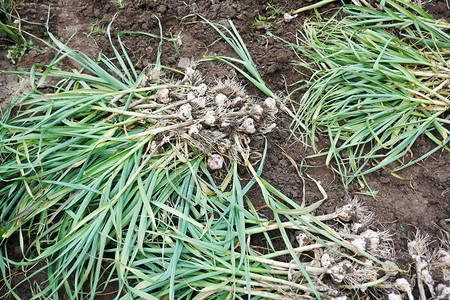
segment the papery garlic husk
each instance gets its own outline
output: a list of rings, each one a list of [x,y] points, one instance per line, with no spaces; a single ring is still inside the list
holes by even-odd
[[[296,235],[296,239],[299,245],[299,247],[303,247],[304,246],[308,243],[310,239],[305,233],[301,232],[300,233]]]
[[[183,120],[191,120],[192,118],[192,113],[191,115],[192,110],[192,106],[188,103],[181,106],[178,112],[179,117]]]
[[[224,159],[221,155],[217,154],[213,154],[208,157],[207,165],[209,169],[213,170],[217,170],[222,169],[224,163]]]
[[[395,282],[395,287],[399,290],[407,293],[411,293],[411,286],[409,282],[404,278],[398,278]]]
[[[332,259],[328,253],[324,253],[326,254],[323,254],[320,260],[321,264],[321,266],[327,269],[334,265],[335,262],[334,259]]]
[[[203,122],[207,125],[210,126],[214,126],[216,121],[216,115],[214,111],[207,111],[203,118]]]
[[[358,250],[362,251],[366,251],[366,239],[362,237],[358,237],[351,241],[351,244],[357,248]]]
[[[220,108],[229,106],[229,104],[228,97],[225,95],[221,93],[220,93],[215,96],[215,100],[214,100],[216,105]]]
[[[193,137],[195,137],[200,134],[200,130],[204,127],[200,124],[194,124],[190,126],[189,126],[188,130],[188,134]]]
[[[141,87],[146,87],[148,83],[149,79],[150,78],[146,75],[144,75],[141,81],[138,86]]]
[[[345,277],[345,270],[344,270],[342,265],[340,264],[335,264],[337,265],[332,265],[327,271],[330,275],[334,281],[339,283],[342,282]]]
[[[338,214],[338,218],[344,221],[351,221],[356,219],[356,213],[355,206],[350,203],[348,204],[347,204],[338,209],[337,214]]]
[[[154,140],[152,140],[150,144],[150,148],[152,152],[155,151],[155,153],[158,153],[157,146],[158,148],[158,145],[156,141]]]
[[[266,112],[271,115],[274,115],[278,113],[277,103],[276,100],[270,97],[269,97],[265,99],[264,104],[266,108]]]
[[[249,114],[251,116],[257,121],[260,121],[264,112],[264,111],[263,107],[258,104],[254,104]]]
[[[170,100],[169,96],[170,92],[169,89],[165,88],[158,90],[158,91],[155,96],[159,100],[163,103],[165,104],[169,102]]]
[[[207,90],[207,85],[203,83],[201,84],[200,85],[196,87],[196,91],[198,96],[204,96]]]
[[[352,232],[357,234],[361,232],[364,228],[364,224],[357,222],[356,222],[351,225],[351,230]]]
[[[238,96],[232,100],[232,104],[233,108],[237,108],[240,109],[244,104],[246,102],[245,99],[239,96]]]
[[[450,268],[450,254],[449,252],[442,249],[441,248],[438,252],[439,258],[439,263],[449,268]]]
[[[378,233],[370,229],[368,229],[360,234],[361,237],[365,238],[368,243],[368,248],[371,250],[376,250],[378,247],[380,243],[380,238]]]
[[[246,118],[244,120],[239,128],[239,130],[243,132],[248,134],[252,134],[256,132],[255,125],[254,127],[254,122],[252,118]]]
[[[450,286],[447,286],[443,284],[438,284],[436,288],[436,299],[442,300],[446,299],[444,300],[450,299]]]
[[[206,98],[204,97],[198,97],[190,102],[193,107],[194,108],[198,109],[205,108],[206,106]]]
[[[188,78],[193,76],[195,72],[195,70],[194,69],[190,67],[186,67],[186,68],[184,73],[187,78],[188,76]]]
[[[434,288],[435,283],[429,271],[430,270],[424,269],[423,268],[420,272],[420,276],[422,277],[423,281],[428,287],[432,295],[436,294],[435,293],[434,290],[433,286]]]
[[[398,274],[399,268],[397,264],[391,261],[387,260],[383,263],[388,267],[385,272],[391,276],[396,276]]]
[[[389,295],[388,293],[388,300],[402,300],[402,296],[399,294],[394,293],[390,293]]]
[[[275,129],[277,127],[276,123],[273,123],[268,126],[264,128],[264,127],[260,129],[261,134],[266,134],[272,132],[274,128]]]
[[[188,99],[186,100],[193,101],[195,98],[196,100],[196,97],[194,93],[195,92],[189,92],[186,97]]]
[[[227,119],[222,119],[219,124],[219,128],[224,131],[228,131],[229,130],[231,125],[231,121]]]
[[[217,148],[218,152],[223,153],[225,153],[231,148],[232,144],[230,140],[226,139],[222,139],[217,142]]]

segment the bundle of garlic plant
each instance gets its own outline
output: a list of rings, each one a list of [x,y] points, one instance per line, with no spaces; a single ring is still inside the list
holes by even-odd
[[[450,234],[447,232],[443,232],[443,236],[440,242],[432,240],[430,236],[422,234],[418,229],[415,238],[408,242],[408,252],[411,256],[413,261],[413,268],[415,272],[415,279],[417,288],[419,291],[419,299],[424,300],[429,299],[431,294],[432,299],[448,299],[450,296],[450,242],[449,238]],[[429,247],[433,243],[434,248]],[[412,298],[410,293],[408,298]]]
[[[48,278],[41,286],[31,286],[34,298],[57,297],[61,288],[70,299],[86,294],[94,297],[103,292],[108,282],[118,286],[117,296],[124,294],[130,297],[182,299],[204,287],[207,293],[230,294],[225,285],[232,284],[234,293],[251,293],[251,280],[268,270],[260,264],[250,267],[244,232],[246,222],[259,223],[259,217],[247,211],[244,195],[251,185],[243,189],[238,181],[236,161],[244,151],[251,135],[271,131],[277,108],[272,97],[260,101],[249,97],[241,86],[229,79],[212,86],[205,85],[200,74],[187,65],[182,81],[172,81],[162,76],[159,55],[155,69],[138,74],[128,56],[119,36],[118,40],[122,53],[111,44],[116,54],[114,59],[103,58],[97,62],[63,44],[49,33],[59,54],[40,74],[35,67],[28,73],[34,90],[14,100],[1,121],[0,180],[4,184],[0,190],[1,270],[4,283],[15,298],[20,298],[14,289],[45,270]],[[11,235],[19,235],[23,261],[11,261],[6,245]],[[64,58],[82,66],[79,70],[63,71],[57,67]],[[24,281],[13,286],[8,282],[23,270],[28,274]],[[222,170],[219,175],[223,180],[217,184],[209,170]]]
[[[447,31],[450,25],[442,20],[437,21],[424,11],[410,3],[399,0],[386,0],[379,3],[377,9],[350,5],[344,7],[345,18],[341,20],[334,19],[317,22],[305,22],[299,36],[297,44],[290,44],[294,50],[311,59],[301,63],[313,69],[314,74],[300,103],[297,114],[298,120],[293,123],[294,129],[305,124],[312,131],[306,134],[315,148],[314,134],[328,134],[331,145],[329,150],[317,155],[326,155],[326,164],[341,174],[345,185],[357,178],[361,185],[365,184],[364,175],[397,161],[401,163],[393,172],[424,159],[437,150],[444,148],[448,151],[450,115],[450,76],[450,36]],[[414,156],[409,161],[404,158],[415,142],[423,134],[436,143],[436,147],[427,153]]]
[[[230,81],[219,82],[213,86],[202,85],[200,74],[186,65],[184,78],[177,83],[158,75],[161,68],[138,74],[125,51],[121,54],[116,47],[114,60],[104,58],[98,63],[61,43],[49,33],[59,54],[40,74],[33,68],[29,74],[34,90],[15,100],[1,120],[0,139],[0,178],[5,185],[0,191],[0,269],[3,281],[11,296],[21,299],[15,289],[25,285],[37,275],[48,278],[40,285],[29,285],[34,298],[94,298],[114,286],[116,298],[177,299],[214,297],[220,299],[251,297],[269,299],[305,298],[316,299],[329,297],[329,285],[315,285],[315,277],[331,276],[325,267],[320,270],[305,268],[299,257],[300,251],[292,246],[287,231],[301,230],[310,237],[313,247],[333,249],[335,260],[342,254],[355,264],[363,264],[355,255],[373,261],[374,267],[388,272],[391,268],[375,253],[353,246],[350,239],[342,237],[327,225],[310,214],[323,200],[308,207],[286,197],[261,178],[264,154],[256,171],[250,163],[246,144],[251,136],[270,129],[276,110],[273,98],[260,101],[249,98],[240,86]],[[275,222],[262,218],[245,194],[255,182],[260,186],[269,207],[273,210]],[[248,166],[255,179],[242,187],[237,171],[237,153]],[[23,259],[19,261],[12,260],[8,246],[12,235],[18,236]],[[279,230],[287,250],[276,250],[268,231]],[[78,70],[64,71],[57,68],[62,59],[70,59],[82,67]],[[287,269],[281,258],[289,253],[294,261]],[[267,246],[263,249],[251,242],[257,238],[266,240]],[[23,273],[27,277],[17,284]],[[281,219],[288,219],[290,223],[285,225]],[[119,45],[124,49],[119,33]],[[339,217],[332,214],[326,220]]]

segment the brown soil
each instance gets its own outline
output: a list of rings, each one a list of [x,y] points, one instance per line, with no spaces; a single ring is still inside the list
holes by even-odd
[[[232,20],[246,44],[267,86],[273,91],[286,94],[295,88],[297,82],[308,79],[292,63],[296,61],[296,56],[285,44],[265,34],[268,29],[275,35],[287,40],[295,41],[295,33],[303,21],[314,16],[312,12],[306,12],[290,23],[283,22],[282,14],[276,18],[277,27],[259,28],[250,29],[258,16],[266,16],[267,0],[228,1],[209,0],[163,1],[145,0],[123,1],[124,7],[120,8],[116,1],[106,0],[77,1],[73,0],[37,0],[23,1],[15,0],[17,11],[23,20],[22,29],[43,39],[47,14],[50,8],[49,31],[65,42],[71,37],[69,46],[95,58],[101,50],[107,57],[113,54],[107,37],[103,32],[113,18],[112,36],[123,30],[142,31],[159,34],[158,18],[161,23],[165,37],[179,37],[182,43],[177,45],[167,42],[163,45],[162,64],[176,68],[181,57],[199,60],[206,54],[217,53],[234,57],[233,51],[223,42],[214,43],[219,36],[209,26],[196,22],[200,17],[187,15],[199,14],[214,22],[223,23],[228,19]],[[360,185],[353,183],[346,192],[339,177],[324,165],[324,159],[305,159],[304,164],[312,167],[302,170],[319,181],[328,193],[329,199],[319,209],[323,212],[330,212],[350,198],[358,196],[371,211],[375,212],[379,225],[389,230],[393,235],[398,257],[404,264],[409,262],[405,244],[419,229],[433,237],[439,237],[442,231],[450,232],[450,223],[443,220],[450,217],[450,152],[438,151],[424,161],[397,174],[404,179],[392,176],[389,169],[376,172],[367,176],[367,181],[372,189],[379,192],[376,197],[361,195]],[[268,144],[268,153],[264,169],[263,177],[291,198],[301,202],[303,190],[302,181],[291,162],[283,153],[284,152],[298,163],[313,152],[290,137],[289,119],[282,115],[276,130],[267,136]],[[123,39],[131,58],[141,70],[155,60],[159,41],[139,35],[123,35]],[[48,63],[54,55],[53,51],[38,42],[37,49],[27,53],[17,65],[12,65],[5,57],[5,49],[1,53],[0,68],[9,70],[28,69],[35,63]],[[0,73],[0,101],[3,109],[19,83],[19,78]],[[215,62],[202,63],[199,67],[210,81],[230,76],[234,71]],[[424,8],[437,18],[450,18],[450,13],[444,2],[431,2]],[[306,5],[304,1],[275,0],[270,2],[275,8],[287,11]],[[414,145],[410,154],[414,159],[432,148],[433,144],[423,137]],[[307,181],[306,198],[309,204],[322,198],[314,183]],[[264,204],[262,196],[252,190],[249,195],[256,208]],[[332,15],[339,6],[332,4],[318,11]],[[249,83],[246,88],[252,95],[265,96]],[[326,137],[319,137],[319,148],[327,148]],[[19,290],[25,300],[30,296],[26,290]],[[292,96],[297,101],[301,96],[300,92]],[[20,256],[20,251],[12,251],[13,255]],[[239,75],[241,82],[248,83]],[[264,146],[261,142],[254,147]]]

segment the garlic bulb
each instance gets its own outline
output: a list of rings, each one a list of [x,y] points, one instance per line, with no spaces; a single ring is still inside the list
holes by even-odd
[[[442,299],[442,300],[446,299],[450,299],[450,286],[447,286],[443,284],[438,284],[436,290],[437,290],[436,295],[437,293],[436,299]]]
[[[390,293],[388,296],[388,300],[402,300],[402,296],[398,294],[394,293]]]
[[[228,101],[228,97],[225,95],[221,93],[220,93],[215,96],[215,103],[218,107],[222,108],[223,107],[227,107],[229,105]]]
[[[326,254],[323,254],[320,260],[322,267],[326,268],[327,269],[331,267],[335,263],[333,259],[331,258],[329,254],[325,253]]]
[[[301,232],[296,236],[296,239],[299,245],[299,247],[303,247],[304,246],[309,242],[309,238],[305,233]]]
[[[218,170],[222,168],[224,163],[224,159],[221,155],[217,154],[212,154],[214,155],[209,156],[207,163],[209,169],[214,170]]]
[[[198,135],[203,126],[200,124],[194,124],[190,126],[189,126],[188,130],[188,134],[191,136],[195,137],[195,135]]]
[[[216,121],[216,115],[214,111],[207,111],[203,118],[203,121],[206,125],[210,126],[214,126],[214,125]]]
[[[165,88],[164,89],[160,89],[156,94],[156,98],[161,101],[161,102],[165,104],[169,102],[169,89]]]
[[[354,246],[359,250],[361,251],[365,251],[366,249],[366,239],[362,237],[357,237],[350,243]]]
[[[264,110],[261,105],[255,104],[252,108],[250,112],[250,114],[256,121],[260,121],[262,117]]]
[[[204,84],[200,84],[196,89],[197,95],[200,96],[204,96],[207,90],[207,85],[203,83]]]
[[[410,283],[404,278],[398,278],[395,282],[395,287],[399,290],[408,293],[409,295],[412,291]]]
[[[342,282],[345,277],[345,272],[342,266],[342,265],[339,264],[331,266],[328,270],[328,272],[331,276],[334,281],[339,283]]]
[[[254,122],[252,118],[246,118],[244,120],[239,128],[239,130],[240,130],[248,134],[252,134],[256,132],[255,125],[254,127]]]
[[[192,118],[192,113],[191,115],[192,110],[192,106],[189,104],[185,104],[180,107],[178,114],[180,118],[180,119],[185,120],[191,120]]]
[[[368,243],[368,249],[372,250],[376,250],[378,247],[380,243],[380,238],[378,233],[372,230],[368,229],[360,234],[361,237],[365,238]]]
[[[273,115],[277,114],[278,110],[276,103],[276,100],[270,97],[269,97],[265,99],[264,104],[266,108],[267,113],[271,115]]]
[[[194,69],[190,67],[186,67],[185,72],[185,76],[189,78],[189,77],[193,77],[192,76],[195,72],[195,70]]]
[[[220,121],[219,128],[222,130],[226,131],[230,128],[231,124],[230,120],[224,119]]]
[[[243,97],[237,96],[239,97],[234,98],[232,104],[233,107],[236,108],[240,108],[244,105],[245,101]]]
[[[268,126],[264,128],[264,126],[261,130],[261,133],[264,134],[266,134],[272,132],[275,127],[276,129],[277,124],[276,126],[276,123],[273,123]]]
[[[196,98],[195,94],[193,92],[189,92],[187,95],[187,100],[192,101]]]
[[[225,153],[231,148],[232,144],[230,140],[226,139],[222,139],[217,142],[217,150],[221,153]]]
[[[337,211],[338,215],[338,218],[344,221],[351,221],[355,219],[356,217],[356,213],[354,205],[353,205],[350,203],[343,206]]]
[[[351,225],[351,230],[352,232],[357,234],[361,232],[362,229],[363,231],[364,225],[364,224],[357,222],[356,222]]]
[[[191,105],[195,108],[199,109],[207,107],[206,106],[206,101],[205,97],[199,97],[191,101]]]

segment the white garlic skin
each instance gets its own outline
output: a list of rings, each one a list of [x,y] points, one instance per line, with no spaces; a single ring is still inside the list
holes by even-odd
[[[436,289],[436,293],[437,295],[436,299],[450,299],[450,286],[447,286],[443,284],[438,284]]]
[[[214,155],[210,155],[207,162],[208,168],[212,170],[217,170],[222,169],[224,163],[224,159],[221,155],[217,154],[212,154]]]
[[[228,101],[228,97],[225,95],[221,93],[220,93],[215,96],[215,103],[217,106],[218,107],[227,107],[229,105]]]
[[[355,239],[350,243],[354,246],[359,250],[362,251],[366,251],[366,239],[362,237],[359,237]]]
[[[217,144],[217,150],[221,153],[225,153],[231,148],[232,144],[230,140],[226,139],[221,139]]]
[[[356,222],[352,224],[351,229],[352,232],[358,234],[356,233],[360,233],[360,231],[364,228],[364,224]]]
[[[264,112],[264,111],[263,107],[258,104],[254,104],[250,112],[250,114],[256,121],[260,121]]]
[[[192,106],[196,108],[205,108],[206,106],[206,99],[203,97],[199,97],[191,101]]]
[[[370,250],[376,250],[380,243],[380,238],[378,233],[370,229],[368,229],[360,234],[360,236],[364,238],[368,241],[368,245]]]
[[[245,99],[239,96],[237,96],[237,97],[233,99],[232,104],[233,107],[236,108],[240,108],[244,105],[245,101]]]
[[[274,128],[275,129],[277,127],[276,123],[274,123],[270,124],[270,125],[266,127],[261,129],[261,133],[264,134],[266,134],[272,132]]]
[[[339,264],[331,266],[328,270],[327,273],[329,273],[334,281],[339,283],[342,282],[345,277],[345,270],[344,270],[342,265],[340,264]]]
[[[187,95],[187,100],[192,101],[195,99],[196,99],[196,97],[194,93],[193,92],[189,92]]]
[[[190,136],[194,136],[200,134],[200,130],[204,127],[200,124],[194,124],[190,126],[189,125],[188,131],[188,133]]]
[[[266,108],[266,110],[270,115],[274,115],[278,113],[278,110],[276,100],[270,97],[269,97],[265,99],[264,104]]]
[[[183,120],[191,120],[192,118],[192,113],[191,115],[192,110],[192,106],[189,104],[185,104],[181,106],[178,113],[179,117]]]
[[[196,89],[197,95],[200,96],[204,96],[207,90],[207,85],[203,83],[204,84],[200,84]]]
[[[216,115],[214,111],[207,111],[203,118],[203,121],[206,125],[210,126],[214,126],[214,125],[216,121]]]
[[[161,102],[165,104],[169,102],[169,96],[170,92],[169,89],[165,88],[164,89],[160,89],[156,94],[156,98],[161,101]]]
[[[321,262],[322,267],[326,268],[327,269],[331,267],[334,263],[334,260],[329,256],[330,255],[326,253],[324,254],[323,254],[320,260]]]
[[[443,264],[445,266],[450,267],[450,253],[442,249],[438,251],[439,259],[439,263]]]
[[[187,77],[191,77],[195,72],[195,70],[194,69],[190,67],[186,67],[185,72],[185,76]]]
[[[296,239],[299,245],[299,247],[303,247],[304,246],[308,243],[309,239],[309,237],[304,233],[303,232],[299,233],[296,237]]]
[[[289,13],[285,13],[283,16],[284,22],[288,23],[293,19],[297,17],[297,15],[290,15]]]
[[[392,293],[391,292],[388,296],[388,300],[402,300],[402,296],[398,294]]]
[[[229,129],[231,125],[231,124],[230,120],[224,119],[225,120],[221,120],[220,125],[219,124],[220,129],[225,130]]]
[[[242,131],[248,134],[252,134],[256,132],[255,125],[254,127],[254,122],[252,118],[246,118],[242,123],[240,127],[238,128]]]
[[[411,286],[409,282],[404,278],[398,278],[395,282],[395,284],[396,288],[403,292],[410,293],[411,291]]]

